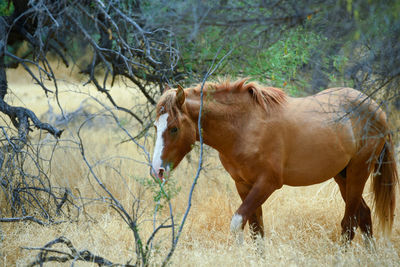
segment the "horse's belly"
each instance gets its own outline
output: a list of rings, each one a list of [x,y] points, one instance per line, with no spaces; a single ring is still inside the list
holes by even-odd
[[[284,169],[283,182],[284,184],[292,186],[297,186],[310,185],[320,183],[325,181],[335,176],[346,167],[350,160],[350,156],[343,154],[339,154],[336,156],[334,156],[327,151],[328,155],[321,154],[317,156],[313,157],[307,157],[305,154],[304,157],[298,157],[297,159],[293,159],[293,162],[289,162]]]
[[[294,173],[292,174],[286,178],[284,180],[283,184],[291,186],[304,186],[316,184],[321,183],[334,177],[334,175],[315,175],[307,174],[305,175],[303,174]]]

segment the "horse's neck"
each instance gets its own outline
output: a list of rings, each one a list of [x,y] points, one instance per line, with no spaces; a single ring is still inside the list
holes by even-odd
[[[214,101],[208,102],[204,101],[201,126],[204,143],[212,147],[221,153],[229,152],[240,137],[240,130],[238,126],[246,124],[240,120],[245,120],[233,106],[225,105],[213,102]],[[190,99],[187,103],[188,112],[193,121],[196,125],[196,129],[198,126],[198,120],[200,109],[200,99]],[[197,141],[199,141],[199,136],[197,136]]]

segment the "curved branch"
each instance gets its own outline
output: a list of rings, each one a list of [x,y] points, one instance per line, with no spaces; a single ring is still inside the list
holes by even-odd
[[[59,138],[64,130],[60,130],[47,123],[41,122],[34,113],[30,110],[26,108],[22,107],[16,107],[8,105],[4,100],[0,98],[0,111],[8,115],[13,122],[14,126],[18,127],[20,138],[25,141],[29,128],[29,123],[28,119],[30,119],[35,127],[39,129],[45,130],[57,138]]]

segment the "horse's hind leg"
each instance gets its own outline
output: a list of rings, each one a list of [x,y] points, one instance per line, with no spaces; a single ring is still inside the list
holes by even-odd
[[[371,213],[370,209],[363,198],[361,196],[361,201],[357,214],[357,223],[362,233],[365,238],[371,239],[373,234],[372,226]],[[346,202],[346,178],[341,174],[337,174],[339,175],[335,176],[335,180],[339,186],[340,192],[342,196],[344,201]]]
[[[370,212],[362,198],[362,195],[365,184],[369,176],[369,165],[367,161],[371,154],[365,148],[364,151],[360,151],[357,158],[353,158],[348,165],[346,169],[345,190],[342,194],[345,195],[345,213],[341,223],[342,229],[342,236],[345,242],[350,242],[354,237],[356,228],[360,223],[362,226],[362,230],[371,232],[372,228],[370,221]]]
[[[250,227],[253,239],[257,238],[257,236],[264,237],[264,227],[263,223],[262,206],[259,206],[256,211],[249,219],[249,227]]]
[[[362,197],[360,207],[358,215],[358,224],[360,227],[362,233],[362,237],[365,245],[366,247],[371,249],[375,249],[375,244],[373,238],[373,232],[371,216],[371,211],[370,209],[363,198]]]

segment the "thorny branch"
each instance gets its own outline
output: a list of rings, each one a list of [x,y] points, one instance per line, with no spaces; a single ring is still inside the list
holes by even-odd
[[[69,189],[60,187],[53,186],[48,175],[53,156],[52,152],[48,158],[42,156],[43,150],[52,150],[57,143],[53,144],[54,146],[49,142],[41,142],[34,144],[28,139],[22,141],[27,130],[18,133],[18,138],[11,135],[17,135],[12,128],[0,127],[3,138],[0,141],[0,189],[5,200],[3,204],[6,210],[0,219],[0,222],[12,222],[31,221],[42,225],[55,224],[63,222],[55,220],[57,216],[62,215],[66,218],[71,218],[69,211],[66,210],[77,208],[73,203],[73,197]]]

